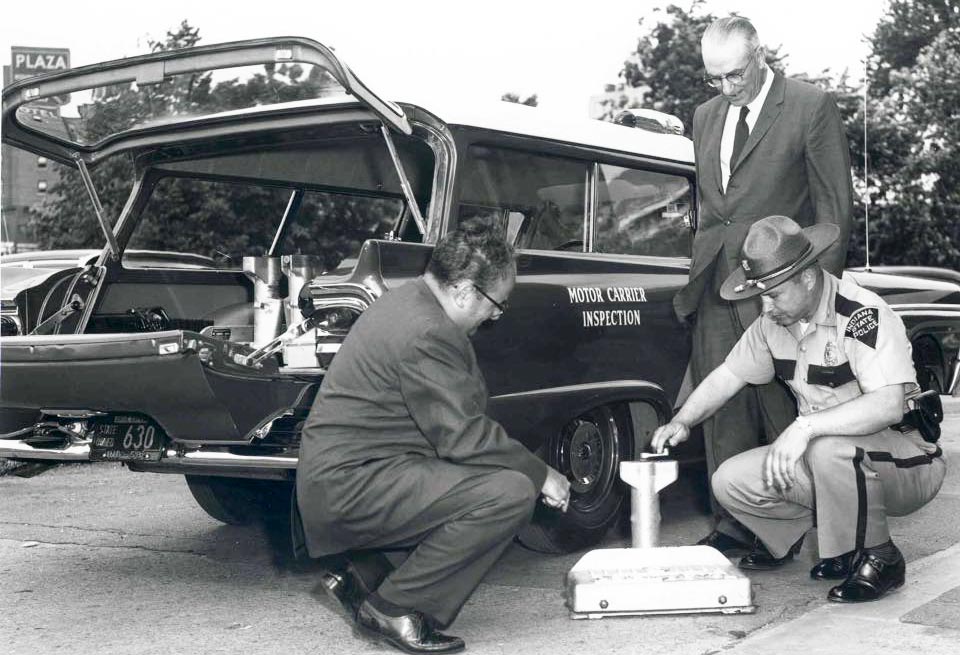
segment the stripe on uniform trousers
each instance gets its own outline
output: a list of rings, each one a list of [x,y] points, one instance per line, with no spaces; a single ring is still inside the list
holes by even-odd
[[[856,447],[853,462],[856,482],[858,503],[856,536],[855,539],[855,551],[859,552],[863,550],[865,538],[867,513],[867,500],[865,474],[862,468],[862,463],[865,453],[862,448]]]
[[[929,454],[925,454],[903,459],[894,458],[891,453],[884,451],[872,451],[865,453],[872,461],[893,463],[898,468],[909,468],[922,465],[929,465],[936,459],[942,456],[942,451],[938,445],[936,452]]]
[[[871,461],[891,463],[898,468],[910,468],[923,465],[929,465],[936,459],[942,456],[942,451],[938,446],[934,453],[899,459],[894,457],[891,453],[884,451],[865,451],[857,446],[853,461],[853,465],[855,470],[858,504],[855,550],[859,552],[864,548],[867,514],[867,499],[865,475],[862,466],[864,456],[869,457]]]

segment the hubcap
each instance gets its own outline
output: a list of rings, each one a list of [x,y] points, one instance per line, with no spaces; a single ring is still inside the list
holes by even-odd
[[[604,456],[604,445],[599,429],[593,423],[580,421],[570,440],[570,454],[569,463],[572,476],[571,486],[574,492],[584,493],[595,483],[601,472]]]

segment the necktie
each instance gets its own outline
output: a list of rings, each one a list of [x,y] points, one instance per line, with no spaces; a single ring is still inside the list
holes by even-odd
[[[734,140],[733,148],[730,161],[730,169],[733,170],[737,163],[741,152],[749,134],[749,129],[746,120],[749,109],[747,106],[741,106],[740,111],[739,119],[736,126]]]

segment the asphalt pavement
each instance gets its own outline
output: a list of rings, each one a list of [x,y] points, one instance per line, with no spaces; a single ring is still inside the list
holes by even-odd
[[[317,567],[289,562],[270,526],[234,527],[217,523],[196,506],[180,476],[130,473],[117,464],[63,466],[35,478],[0,477],[0,652],[11,654],[84,653],[124,654],[217,653],[369,653],[398,652],[354,635],[349,620],[319,591]],[[571,620],[563,602],[563,576],[584,553],[550,557],[512,546],[467,604],[450,631],[465,638],[470,653],[485,654],[743,654],[836,653],[954,655],[960,641],[960,485],[960,400],[947,398],[942,445],[952,466],[941,492],[930,504],[911,516],[891,519],[892,536],[908,559],[907,585],[877,603],[839,605],[826,602],[827,583],[811,581],[806,573],[816,560],[816,532],[810,532],[797,559],[775,572],[750,572],[757,612],[751,614],[727,615],[713,614]],[[661,546],[690,544],[708,531],[710,522],[690,477],[685,477],[662,492]],[[619,548],[627,543],[623,535],[613,531],[602,546]]]

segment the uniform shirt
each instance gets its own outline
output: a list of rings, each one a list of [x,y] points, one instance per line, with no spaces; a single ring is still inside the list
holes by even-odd
[[[798,324],[782,327],[763,314],[749,327],[724,361],[734,375],[751,384],[764,384],[777,376],[790,387],[796,397],[800,414],[804,415],[830,408],[888,385],[905,384],[908,392],[918,388],[912,357],[912,348],[901,319],[878,295],[854,284],[840,280],[824,270],[824,286],[818,307],[811,318],[806,334],[802,333]]]

